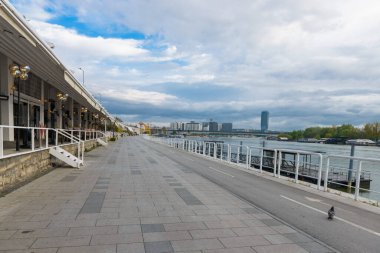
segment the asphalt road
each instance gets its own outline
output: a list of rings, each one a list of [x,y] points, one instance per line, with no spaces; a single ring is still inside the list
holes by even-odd
[[[141,139],[141,144],[145,146],[148,154],[151,150],[189,169],[213,182],[241,198],[262,209],[281,220],[319,240],[329,246],[341,252],[380,252],[380,215],[359,208],[326,198],[246,172],[200,156],[196,156],[180,150],[176,150],[161,144],[153,143],[147,140]],[[331,221],[327,219],[327,211],[333,204],[336,212],[336,218]]]

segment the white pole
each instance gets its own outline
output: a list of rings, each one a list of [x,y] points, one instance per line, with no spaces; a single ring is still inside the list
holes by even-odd
[[[2,158],[4,153],[3,150],[3,127],[0,127],[0,158]]]
[[[356,178],[355,193],[355,200],[357,200],[359,195],[360,187],[360,178],[362,166],[362,161],[359,161],[357,172]]]
[[[299,167],[300,158],[300,154],[298,153],[297,152],[296,161],[296,165],[295,178],[295,182],[298,183]]]
[[[325,175],[324,186],[324,191],[327,191],[328,185],[328,175],[329,171],[330,157],[328,157],[327,160]]]

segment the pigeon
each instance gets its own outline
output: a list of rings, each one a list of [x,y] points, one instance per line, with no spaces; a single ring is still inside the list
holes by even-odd
[[[333,205],[328,211],[327,213],[328,215],[328,219],[331,220],[332,220],[335,214],[334,207]]]

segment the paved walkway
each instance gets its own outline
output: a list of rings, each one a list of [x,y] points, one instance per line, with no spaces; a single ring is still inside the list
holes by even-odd
[[[294,253],[323,251],[329,251],[311,238],[292,229],[195,173],[150,149],[137,136],[126,139],[122,139],[106,148],[100,148],[89,153],[86,158],[87,165],[80,170],[67,168],[57,169],[10,194],[0,200],[0,252],[25,252],[44,253],[57,252],[61,253],[76,252],[106,253],[111,252],[157,253],[162,252],[236,252],[285,252]]]

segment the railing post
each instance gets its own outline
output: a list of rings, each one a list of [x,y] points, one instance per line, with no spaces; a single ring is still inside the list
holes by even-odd
[[[48,132],[49,134],[49,129],[45,129],[45,144],[47,149],[49,144],[48,142],[49,140]]]
[[[298,183],[299,170],[300,156],[300,155],[297,151],[296,161],[296,165],[295,178],[295,182]]]
[[[278,169],[277,174],[278,172],[278,178],[280,178],[281,167],[282,159],[282,153],[283,152],[279,151],[278,160]]]
[[[359,195],[360,189],[360,185],[361,177],[360,179],[362,166],[362,161],[359,161],[357,172],[356,178],[355,191],[355,198],[353,199],[357,200]]]
[[[206,150],[206,144],[203,140],[202,144],[203,143],[202,145],[203,149],[203,154],[202,152],[203,156],[206,156],[206,152],[205,154]]]
[[[247,151],[246,152],[246,166],[248,170],[250,167],[250,162],[251,152],[251,148],[250,150],[248,146],[246,146]]]
[[[82,141],[82,160],[81,158],[82,162],[84,162],[84,154],[85,146],[85,142]]]
[[[55,140],[55,146],[58,146],[58,129],[55,129],[56,133]]]
[[[274,155],[273,170],[273,176],[276,177],[277,162],[277,151],[278,150],[274,149]]]
[[[242,146],[238,146],[237,152],[236,163],[239,164],[240,162],[240,147]]]
[[[223,161],[223,151],[224,145],[225,144],[221,143],[220,157],[220,160]]]
[[[78,141],[78,147],[77,145],[78,153],[78,157],[80,160],[81,156],[80,158],[81,153],[80,146],[80,141]],[[81,158],[81,160],[82,160],[82,159]]]
[[[3,158],[4,154],[3,145],[3,127],[0,127],[0,158]]]
[[[319,156],[319,167],[318,172],[317,189],[320,190],[321,186],[322,171],[323,161],[323,157],[321,153]]]
[[[73,130],[71,130],[71,135],[73,138]],[[71,143],[75,142],[74,141],[72,137],[71,139]]]
[[[330,161],[330,157],[327,157],[326,169],[325,171],[324,186],[324,191],[326,192],[328,188],[328,177],[329,169]]]
[[[214,154],[213,155],[216,160],[217,156],[217,143],[213,143],[214,153],[213,151]]]
[[[264,150],[262,147],[261,151],[260,164],[260,173],[264,172],[262,171],[263,167],[263,162],[264,154]]]
[[[227,155],[228,159],[228,162],[231,162],[231,147],[229,143],[228,145],[228,151]]]
[[[35,140],[34,142],[35,135],[34,130],[36,129],[32,128],[31,129],[31,141],[32,151],[36,150],[35,149]]]

